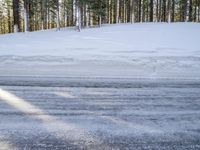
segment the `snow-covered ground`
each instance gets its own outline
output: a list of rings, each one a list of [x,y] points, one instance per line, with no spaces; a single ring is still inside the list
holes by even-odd
[[[200,36],[200,24],[194,23],[174,23],[170,24],[164,23],[139,23],[135,24],[105,25],[101,28],[86,29],[79,33],[70,28],[62,29],[59,33],[53,30],[28,33],[9,34],[0,36],[0,149],[67,149],[97,149],[102,150],[134,149],[138,150],[149,149],[172,150],[170,149],[185,150],[191,149],[193,150],[200,149]]]
[[[200,47],[199,43],[200,35],[200,25],[197,23],[174,23],[170,24],[164,23],[145,23],[141,24],[136,24],[105,25],[102,28],[86,29],[79,33],[70,28],[62,29],[59,33],[53,30],[47,31],[42,31],[30,33],[23,33],[4,35],[0,35],[0,76],[9,76],[13,75],[38,76],[91,77],[106,77],[135,78],[139,77],[148,78],[180,78],[199,79],[200,75]]]

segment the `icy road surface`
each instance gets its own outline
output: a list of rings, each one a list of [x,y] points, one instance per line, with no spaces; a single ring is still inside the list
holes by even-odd
[[[64,78],[50,78],[0,77],[0,149],[95,149],[104,150],[115,149],[178,149],[182,150],[187,149],[200,149],[200,80],[136,79],[120,79]]]

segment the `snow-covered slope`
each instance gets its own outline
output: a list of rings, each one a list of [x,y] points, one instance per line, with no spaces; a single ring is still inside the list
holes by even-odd
[[[102,28],[86,29],[79,33],[70,28],[62,29],[59,33],[54,30],[27,33],[23,33],[4,35],[0,35],[0,75],[3,76],[23,75],[28,76],[42,76],[79,77],[109,77],[132,78],[169,78],[200,79],[200,24],[196,23],[174,23],[170,24],[164,23],[140,23],[136,24],[105,25]]]

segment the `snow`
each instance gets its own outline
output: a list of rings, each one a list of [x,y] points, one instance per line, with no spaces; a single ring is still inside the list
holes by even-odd
[[[48,147],[51,149],[70,149],[70,145],[74,145],[74,149],[109,149],[132,149],[136,147],[143,150],[147,146],[151,149],[198,149],[200,145],[199,141],[200,137],[200,119],[199,100],[200,94],[199,89],[189,82],[186,86],[182,85],[181,88],[164,86],[161,84],[156,88],[152,88],[150,83],[142,88],[125,88],[73,87],[62,87],[18,86],[1,86],[0,95],[0,146],[12,146],[17,149],[31,148],[40,149],[44,149]],[[180,85],[178,82],[174,84]],[[53,82],[49,80],[49,83]],[[169,81],[167,84],[171,84]],[[166,146],[169,148],[164,148]]]
[[[101,28],[85,29],[79,33],[70,28],[62,29],[59,33],[54,30],[4,35],[0,35],[0,149],[86,149],[198,149],[200,145],[200,117],[200,89],[200,50],[199,41],[200,26],[196,23],[139,23],[132,24],[105,25]]]
[[[27,33],[22,33],[3,35],[0,36],[0,76],[49,76],[72,77],[108,77],[131,78],[170,78],[193,79],[199,79],[200,75],[200,48],[199,44],[200,34],[200,27],[198,23],[138,23],[136,24],[105,25],[101,28],[85,29],[80,33],[75,31],[71,28],[67,28],[63,29],[59,32],[52,30]]]

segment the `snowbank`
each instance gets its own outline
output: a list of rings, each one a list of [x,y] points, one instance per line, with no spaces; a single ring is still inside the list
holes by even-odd
[[[71,77],[108,77],[131,78],[167,78],[200,79],[200,47],[199,43],[200,35],[200,25],[197,23],[174,23],[170,24],[164,23],[140,23],[136,24],[105,25],[102,28],[86,29],[79,33],[69,28],[62,29],[59,33],[53,30],[28,33],[21,33],[5,35],[0,35],[0,76],[48,76]]]

